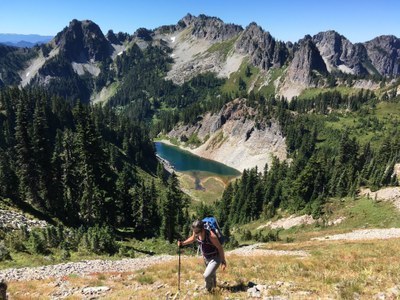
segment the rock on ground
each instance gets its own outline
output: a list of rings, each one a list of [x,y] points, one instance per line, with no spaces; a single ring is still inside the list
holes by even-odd
[[[116,261],[106,260],[89,260],[78,262],[70,262],[61,264],[44,266],[31,268],[14,268],[2,270],[0,272],[0,279],[7,281],[41,280],[48,278],[58,278],[72,274],[81,275],[93,273],[112,272],[128,272],[141,269],[146,268],[152,265],[176,259],[176,256],[165,255],[161,256],[155,256],[142,258],[124,259]]]

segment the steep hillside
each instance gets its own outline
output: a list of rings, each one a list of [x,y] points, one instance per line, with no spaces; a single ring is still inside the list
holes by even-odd
[[[22,49],[14,47],[4,45],[0,44],[0,87],[5,86],[17,85],[21,82],[21,78],[19,74],[19,70],[23,69],[29,65],[29,60],[36,56],[37,54],[34,50],[30,49]]]
[[[60,32],[47,44],[41,46],[36,49],[38,55],[30,61],[27,67],[19,71],[22,80],[20,86],[44,86],[56,94],[72,100],[80,99],[85,102],[92,100],[105,98],[100,93],[116,80],[110,74],[111,65],[114,59],[125,50],[124,42],[127,36],[123,34],[115,35],[111,30],[106,38],[102,32],[98,25],[91,21],[87,20],[84,21],[72,20],[69,25]],[[102,94],[111,95],[109,91],[108,94],[105,89]]]

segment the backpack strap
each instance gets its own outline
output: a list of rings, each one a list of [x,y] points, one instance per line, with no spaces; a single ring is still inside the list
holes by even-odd
[[[217,253],[218,255],[218,250],[215,245],[211,242],[211,237],[210,239],[211,233],[211,231],[207,230],[205,230],[205,239],[203,240],[199,240],[201,239],[197,238],[198,244],[199,242],[199,247],[202,253],[203,257],[208,258],[215,256]]]

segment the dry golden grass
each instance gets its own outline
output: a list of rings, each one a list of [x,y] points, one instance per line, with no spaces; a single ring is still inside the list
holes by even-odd
[[[199,172],[195,175],[199,177],[202,189],[196,189],[195,179],[191,173],[179,173],[179,178],[180,184],[184,191],[191,196],[191,197],[199,202],[203,202],[210,205],[214,203],[217,199],[221,198],[221,197],[226,186],[233,177],[231,176],[220,177],[211,175],[206,173],[204,174]]]
[[[353,299],[356,292],[362,299],[373,299],[376,294],[383,292],[399,284],[400,272],[400,256],[398,252],[400,248],[400,238],[390,240],[360,241],[312,241],[288,244],[282,243],[267,244],[269,249],[290,250],[304,250],[309,252],[310,257],[274,256],[246,256],[228,255],[228,266],[225,271],[219,270],[218,277],[219,287],[215,295],[204,294],[200,289],[203,285],[202,274],[204,270],[202,259],[198,257],[186,257],[182,258],[180,299],[247,299],[247,282],[270,286],[266,294],[286,296],[292,299],[322,299],[330,297],[340,299]],[[67,299],[82,299],[80,292],[86,286],[107,286],[111,288],[101,299],[166,299],[172,299],[177,292],[178,280],[178,260],[161,264],[133,273],[93,274],[84,277],[70,276],[62,279],[62,282],[70,288],[77,288],[78,293]],[[9,291],[12,299],[50,299],[53,292],[60,288],[54,285],[55,280],[45,280],[41,281],[17,282],[9,282]]]

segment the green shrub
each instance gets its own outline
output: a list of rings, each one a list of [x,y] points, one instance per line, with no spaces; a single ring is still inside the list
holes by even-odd
[[[118,251],[118,246],[114,238],[114,235],[112,231],[109,227],[103,227],[95,226],[94,227],[90,227],[87,231],[83,236],[80,243],[80,248],[97,254],[113,254]]]
[[[17,230],[19,231],[15,231],[8,233],[5,237],[4,241],[6,246],[10,249],[16,252],[21,252],[26,251],[26,248],[24,242],[25,242],[27,237],[26,237],[24,232],[21,230]]]
[[[259,231],[254,235],[254,239],[258,242],[262,242],[264,243],[272,241],[280,241],[279,232],[280,231],[276,231],[272,230],[271,231],[267,231],[264,235],[264,232],[263,231]]]
[[[71,256],[71,255],[69,251],[70,250],[64,249],[62,250],[61,251],[60,258],[65,261],[69,260]]]
[[[150,275],[144,274],[142,274],[137,277],[137,281],[141,284],[149,284],[149,285],[154,283],[155,282],[154,278]]]
[[[9,251],[6,246],[5,247],[4,241],[0,241],[0,261],[10,260],[12,259]]]
[[[125,247],[124,245],[119,247],[118,256],[122,257],[126,257],[133,258],[135,257],[135,251],[132,247],[126,246]]]
[[[32,232],[31,232],[30,236],[26,244],[29,251],[33,254],[46,254],[48,253],[48,249],[46,247],[46,243],[44,239],[40,234],[40,233],[34,231]]]
[[[241,235],[241,240],[247,241],[252,240],[253,237],[252,236],[251,231],[246,229]]]
[[[234,236],[230,236],[228,241],[224,244],[224,249],[234,249],[238,247],[239,247],[239,243],[235,238]]]

